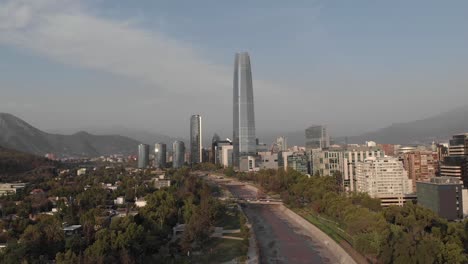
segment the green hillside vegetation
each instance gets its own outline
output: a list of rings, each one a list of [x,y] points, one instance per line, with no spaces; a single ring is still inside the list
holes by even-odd
[[[48,159],[30,154],[10,149],[5,148],[0,146],[0,182],[8,178],[7,176],[12,175],[16,175],[31,171],[38,168],[42,167],[55,166],[57,163]]]

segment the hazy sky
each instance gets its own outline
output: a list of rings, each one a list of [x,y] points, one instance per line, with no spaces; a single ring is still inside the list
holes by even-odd
[[[12,113],[44,130],[123,126],[187,137],[190,114],[202,114],[207,137],[216,131],[226,134],[232,130],[232,79],[234,53],[240,51],[249,51],[252,60],[257,131],[297,131],[313,124],[328,124],[332,135],[354,134],[382,127],[392,123],[423,118],[468,103],[468,1],[396,1],[281,1],[212,1],[42,0],[0,0],[0,112]]]

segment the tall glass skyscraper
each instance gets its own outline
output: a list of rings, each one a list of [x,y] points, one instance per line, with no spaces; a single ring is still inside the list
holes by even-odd
[[[239,168],[241,158],[256,155],[256,142],[255,129],[254,108],[253,89],[251,67],[249,54],[246,52],[236,53],[235,60],[233,86],[233,165],[235,168]]]
[[[305,146],[307,151],[309,151],[315,149],[322,149],[329,148],[330,144],[330,139],[326,126],[318,125],[315,125],[311,126],[305,130],[306,146]]]
[[[192,115],[190,121],[190,150],[191,164],[200,163],[202,162],[202,131],[201,116],[199,115]]]
[[[184,142],[180,141],[175,141],[173,144],[173,168],[179,168],[183,166],[185,161],[185,146]]]
[[[138,147],[138,168],[142,169],[148,167],[149,163],[149,145],[145,144],[140,144]]]
[[[155,150],[155,167],[160,168],[162,169],[166,167],[166,144],[162,143],[157,143],[156,142],[154,152]]]

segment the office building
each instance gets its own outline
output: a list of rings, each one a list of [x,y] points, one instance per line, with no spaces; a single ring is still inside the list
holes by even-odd
[[[287,163],[288,169],[290,168],[295,170],[304,174],[308,174],[308,156],[303,153],[295,153],[293,154],[288,156],[287,159]]]
[[[190,158],[191,164],[201,163],[203,161],[202,152],[202,125],[201,116],[199,115],[192,115],[190,121]]]
[[[240,161],[239,170],[247,172],[251,172],[258,171],[260,170],[259,166],[260,162],[260,158],[257,156],[244,156],[240,158]]]
[[[221,141],[220,136],[216,133],[215,133],[212,138],[211,146],[210,159],[210,163],[216,164],[216,149],[217,142]]]
[[[233,165],[232,160],[233,162],[233,145],[231,144],[224,144],[220,146],[218,146],[217,155],[218,155],[217,159],[218,159],[216,164],[221,164],[224,168],[228,167],[232,167]]]
[[[455,177],[459,180],[463,182],[464,188],[468,188],[468,133],[463,134],[455,135],[453,137],[449,142],[448,151],[448,156],[445,157],[440,167],[440,175],[442,176]]]
[[[143,168],[147,168],[149,164],[149,145],[145,144],[140,144],[138,147],[138,168],[143,169]]]
[[[185,146],[184,142],[180,141],[175,141],[173,144],[173,168],[181,168],[183,165],[184,167],[185,159]]]
[[[379,147],[356,146],[348,145],[346,149],[338,148],[332,148],[325,150],[316,149],[309,152],[311,167],[311,174],[323,176],[332,176],[339,172],[343,180],[343,186],[346,191],[355,191],[356,171],[356,163],[361,162],[370,157],[385,157],[383,152]]]
[[[416,192],[416,181],[428,181],[432,178],[436,176],[436,172],[439,166],[436,152],[428,151],[410,151],[412,152],[407,152],[402,155],[402,159],[404,167],[408,174],[408,178],[412,180],[412,188],[413,192]]]
[[[359,192],[363,192],[367,193],[374,198],[383,198],[388,199],[395,198],[395,202],[400,206],[400,201],[405,201],[405,195],[412,193],[412,181],[408,178],[407,173],[404,169],[402,162],[396,158],[390,157],[369,157],[363,161],[356,163],[356,190]]]
[[[259,152],[258,155],[260,158],[259,168],[262,169],[272,169],[277,170],[278,168],[278,153],[268,151],[266,152]]]
[[[288,156],[292,155],[295,152],[289,151],[282,151],[278,152],[278,168],[280,169],[284,169],[282,170],[287,171],[288,165],[288,159],[287,161]]]
[[[251,67],[249,54],[246,52],[236,53],[234,67],[233,90],[233,166],[238,169],[247,171],[248,167],[240,167],[241,159],[251,156],[255,156],[257,151],[255,131],[254,103]]]
[[[220,140],[219,136],[215,134],[216,137],[213,137],[212,144],[212,163],[217,164],[227,164],[221,161],[224,159],[222,157],[222,150],[224,146],[232,146],[232,141],[228,139],[224,140]],[[231,161],[229,162],[232,166],[232,158],[231,156]]]
[[[276,144],[278,148],[278,151],[287,151],[288,148],[287,143],[287,138],[283,136],[281,136],[276,139]]]
[[[326,126],[318,125],[314,125],[312,126],[311,126],[305,130],[305,137],[306,141],[305,143],[306,151],[310,151],[314,149],[324,149],[329,148],[330,144],[330,139]]]
[[[440,216],[450,220],[463,219],[463,212],[462,185],[458,179],[451,177],[436,177],[427,182],[417,182],[417,190],[418,204],[422,206],[430,209]]]
[[[166,168],[166,163],[167,155],[166,157],[167,149],[166,144],[162,143],[157,143],[156,142],[154,152],[155,150],[155,167],[158,168],[162,169]]]

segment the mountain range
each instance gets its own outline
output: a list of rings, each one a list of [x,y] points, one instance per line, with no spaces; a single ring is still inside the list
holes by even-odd
[[[66,156],[81,157],[79,156],[93,157],[112,154],[122,154],[127,155],[136,153],[137,146],[140,142],[130,138],[118,135],[93,135],[83,131],[70,135],[64,135],[47,133],[36,128],[15,116],[7,113],[0,113],[0,146],[34,154],[43,155],[46,153],[53,153],[59,156]]]
[[[347,135],[346,131],[329,131],[335,143],[353,143],[362,144],[366,141],[374,141],[378,143],[399,144],[407,145],[420,144],[427,144],[433,141],[445,142],[455,134],[468,132],[468,106],[464,106],[427,118],[419,120],[401,123],[395,123],[389,126],[370,132],[364,133],[360,135],[350,135],[347,137],[333,137],[334,134]],[[305,144],[305,126],[303,131],[293,131],[281,133],[263,133],[260,140],[270,145],[278,136],[283,136],[287,137],[289,146]]]
[[[348,138],[348,143],[363,143],[370,140],[380,143],[397,144],[405,144],[409,145],[414,144],[426,144],[434,141],[445,142],[455,134],[464,133],[468,133],[468,106],[464,106],[425,119],[402,123],[396,123],[379,130]]]

